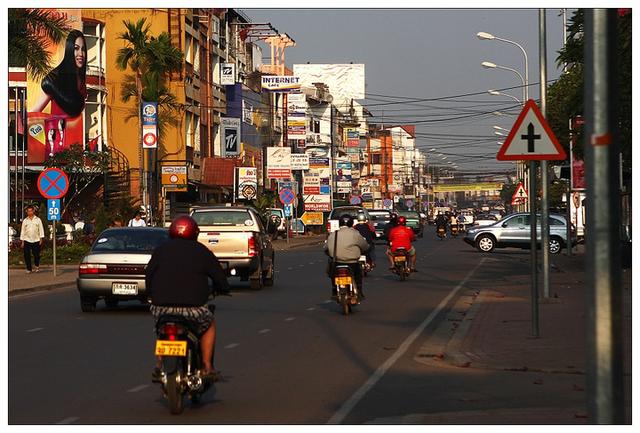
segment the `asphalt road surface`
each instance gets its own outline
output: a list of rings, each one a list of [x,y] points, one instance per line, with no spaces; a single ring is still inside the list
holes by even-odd
[[[9,424],[276,424],[375,423],[407,414],[468,410],[571,404],[576,402],[529,393],[514,399],[517,388],[531,381],[527,374],[430,368],[413,360],[417,350],[445,315],[465,285],[478,278],[491,279],[482,265],[484,256],[457,239],[436,240],[431,226],[425,238],[417,242],[419,272],[403,282],[386,270],[382,246],[378,246],[378,266],[365,281],[366,300],[348,317],[343,316],[338,305],[330,301],[329,279],[324,275],[326,257],[317,246],[277,253],[276,285],[259,291],[249,290],[248,284],[232,281],[233,297],[216,298],[218,335],[216,350],[216,366],[226,378],[205,394],[197,408],[188,405],[180,416],[171,416],[158,385],[150,382],[154,342],[153,323],[148,308],[137,303],[124,303],[116,310],[109,310],[100,302],[96,313],[81,313],[76,288],[72,288],[9,298]]]

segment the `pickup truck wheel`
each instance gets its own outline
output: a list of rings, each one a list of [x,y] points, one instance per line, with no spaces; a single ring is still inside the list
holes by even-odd
[[[272,256],[271,264],[269,270],[266,274],[264,278],[264,286],[267,287],[271,287],[274,285],[275,275],[275,269],[274,260]]]
[[[256,278],[250,278],[250,286],[252,290],[260,290],[263,288],[264,284],[263,274],[262,270],[262,266],[260,266],[259,270],[255,273],[259,276]]]

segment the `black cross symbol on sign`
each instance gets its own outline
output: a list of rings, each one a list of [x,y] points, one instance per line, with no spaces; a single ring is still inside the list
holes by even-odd
[[[520,189],[519,192],[520,197],[522,197],[524,194],[524,190]]]
[[[521,135],[521,139],[526,139],[528,144],[528,149],[526,150],[530,153],[531,153],[535,151],[534,147],[535,143],[535,140],[541,139],[541,136],[538,134],[534,134],[534,125],[530,122],[527,128],[527,134],[525,135]]]

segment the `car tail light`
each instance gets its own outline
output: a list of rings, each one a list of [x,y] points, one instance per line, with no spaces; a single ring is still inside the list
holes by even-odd
[[[105,264],[81,263],[79,267],[79,274],[97,274],[106,273],[107,271],[107,265]]]
[[[328,220],[327,222],[326,229],[328,233],[331,233],[331,222]]]
[[[254,257],[258,255],[256,248],[256,241],[254,236],[253,235],[248,238],[248,253],[250,257]]]

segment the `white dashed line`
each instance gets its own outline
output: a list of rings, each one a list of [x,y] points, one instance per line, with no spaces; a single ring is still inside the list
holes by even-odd
[[[266,328],[267,329],[263,329],[257,332],[260,334],[265,334],[271,331],[270,329]]]
[[[316,309],[314,307],[311,307],[307,308],[307,311],[313,311]]]
[[[239,346],[239,344],[237,343],[232,343],[224,347],[226,349],[232,349]]]
[[[292,321],[293,321],[297,318],[295,317],[289,317],[285,319],[285,321],[289,322]]]
[[[129,393],[134,393],[142,390],[150,386],[149,384],[143,384],[145,385],[140,385],[135,387],[128,390],[126,391]]]
[[[68,417],[56,423],[57,424],[59,425],[70,424],[80,419],[78,418],[80,417]]]
[[[331,303],[334,301],[330,300],[326,300],[322,303],[325,304]]]
[[[309,265],[314,265],[314,262],[309,262]]]
[[[294,268],[293,267],[289,267],[288,270],[293,270]]]
[[[306,265],[300,264],[299,267],[303,267]]]
[[[26,331],[26,332],[31,333],[40,331],[44,329],[45,328],[39,327],[35,328],[33,328]]]

